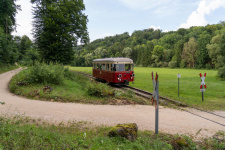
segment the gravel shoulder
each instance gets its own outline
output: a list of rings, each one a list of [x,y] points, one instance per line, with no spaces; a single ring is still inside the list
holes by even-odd
[[[155,107],[152,106],[138,105],[116,106],[112,105],[90,105],[86,104],[66,103],[52,102],[44,101],[32,100],[17,96],[9,92],[8,85],[12,76],[19,72],[22,68],[0,74],[0,101],[5,103],[5,105],[0,105],[0,114],[9,116],[20,115],[27,116],[32,118],[41,119],[48,122],[52,123],[56,123],[72,121],[84,121],[91,122],[95,125],[100,125],[113,126],[119,123],[137,123],[139,130],[155,130]],[[192,136],[195,138],[206,137],[210,137],[220,130],[225,131],[225,126],[223,126],[184,111],[181,111],[168,108],[160,107],[159,112],[159,131],[172,134],[183,134]],[[202,112],[195,110],[189,110],[197,114],[208,118],[225,125],[225,119],[218,117]],[[221,115],[225,117],[225,112],[216,112]]]

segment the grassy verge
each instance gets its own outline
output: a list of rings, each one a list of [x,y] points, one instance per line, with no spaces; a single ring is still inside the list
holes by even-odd
[[[18,95],[24,96],[28,98],[45,100],[49,101],[68,102],[72,102],[90,104],[110,104],[114,105],[133,104],[147,104],[149,103],[137,97],[131,92],[123,92],[112,88],[102,83],[98,83],[88,78],[76,73],[66,70],[65,76],[59,81],[51,79],[53,78],[47,79],[43,79],[44,74],[48,75],[50,73],[40,73],[40,77],[35,77],[37,76],[31,74],[31,72],[37,72],[36,69],[29,68],[29,69],[21,71],[21,72],[13,77],[9,85],[10,91]],[[46,83],[40,82],[35,82],[42,80]],[[46,82],[50,79],[51,83]],[[44,88],[48,85],[49,89]],[[42,69],[39,69],[39,73]],[[54,74],[50,76],[54,76]],[[49,71],[49,66],[48,69]],[[53,69],[56,70],[58,69]]]
[[[132,86],[151,92],[153,91],[153,87],[151,77],[151,72],[158,73],[159,77],[159,95],[166,97],[194,106],[204,109],[213,110],[225,110],[225,81],[218,80],[216,76],[218,71],[211,70],[207,70],[185,69],[180,69],[158,68],[134,67],[135,77],[135,84],[129,84]],[[204,94],[204,101],[202,101],[202,97],[200,89],[201,80],[198,73],[207,73],[205,81],[207,88]],[[70,70],[74,70],[81,71],[91,74],[91,67],[70,67]],[[181,74],[180,83],[180,95],[178,98],[178,81],[177,74],[179,73]]]
[[[14,69],[18,68],[18,67],[14,65],[10,65],[4,64],[6,65],[0,65],[0,74]]]
[[[150,131],[138,131],[138,137],[136,141],[132,142],[124,138],[118,137],[109,137],[108,134],[110,130],[110,127],[94,127],[90,124],[86,122],[70,122],[66,124],[61,123],[58,125],[50,124],[42,122],[40,119],[36,120],[25,117],[16,116],[16,117],[9,119],[3,118],[5,117],[0,117],[0,149],[105,149],[121,149],[119,150],[135,149],[139,150],[150,149],[156,150],[161,149],[169,150],[170,149],[209,149],[214,150],[221,149],[225,148],[224,139],[218,138],[219,137],[225,137],[225,132],[219,132],[214,138],[204,139],[196,143],[189,137],[176,135],[174,136],[166,134],[160,133],[157,135]]]

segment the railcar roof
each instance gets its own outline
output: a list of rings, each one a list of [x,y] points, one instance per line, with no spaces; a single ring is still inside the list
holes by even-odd
[[[129,58],[104,58],[102,59],[96,59],[92,61],[94,62],[133,62],[133,60]]]

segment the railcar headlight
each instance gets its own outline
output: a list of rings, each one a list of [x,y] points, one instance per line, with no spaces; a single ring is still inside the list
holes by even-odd
[[[134,77],[135,75],[133,72],[132,76]]]
[[[120,79],[122,76],[120,73],[119,75]]]
[[[118,77],[118,81],[121,81],[120,77],[119,79]]]

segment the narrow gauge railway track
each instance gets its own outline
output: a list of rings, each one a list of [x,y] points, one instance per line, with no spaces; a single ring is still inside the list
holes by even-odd
[[[179,109],[187,112],[193,115],[195,115],[199,117],[207,120],[217,124],[225,127],[225,124],[220,123],[211,119],[207,118],[192,112],[185,109],[182,109],[185,107],[191,108],[197,110],[207,113],[211,115],[213,115],[217,117],[225,119],[225,116],[223,116],[216,114],[215,113],[200,109],[186,104],[184,104],[180,102],[173,100],[170,99],[165,97],[159,96],[159,99],[167,101],[172,103],[176,105],[177,106],[183,107],[183,108],[179,108]],[[149,92],[133,87],[125,85],[121,86],[117,86],[117,87],[125,90],[129,90],[133,92],[137,95],[147,99],[149,100],[153,94]],[[76,72],[90,78],[98,80],[96,78],[89,74],[86,74],[82,72]]]

